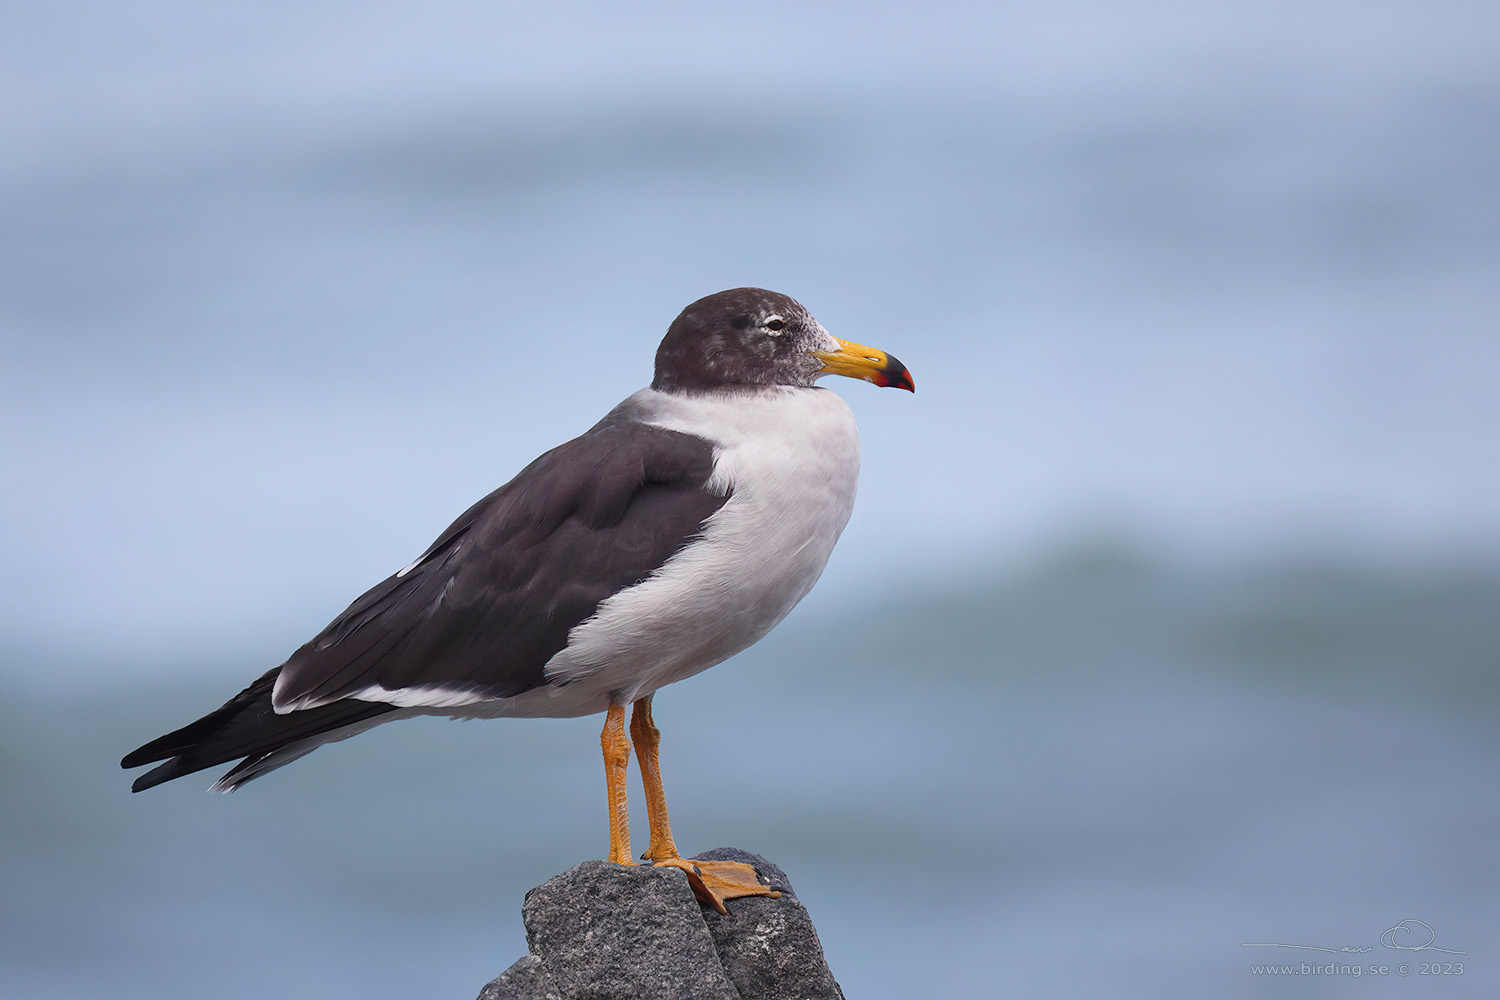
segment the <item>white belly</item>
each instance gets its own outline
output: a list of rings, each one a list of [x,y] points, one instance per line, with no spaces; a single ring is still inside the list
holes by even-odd
[[[730,498],[705,524],[701,540],[675,555],[648,579],[604,601],[592,617],[571,630],[568,645],[545,666],[550,685],[509,700],[501,715],[573,716],[600,711],[612,703],[627,703],[713,665],[754,643],[782,620],[818,579],[853,509],[859,465],[859,441],[852,413],[841,397],[824,389],[780,387],[728,400],[713,396],[683,397],[643,390],[632,398],[648,423],[717,440],[713,487],[728,490]]]

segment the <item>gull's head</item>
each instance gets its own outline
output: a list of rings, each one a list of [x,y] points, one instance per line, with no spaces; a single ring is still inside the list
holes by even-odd
[[[877,385],[915,390],[907,368],[886,352],[832,337],[800,303],[786,295],[758,288],[737,288],[709,295],[687,306],[670,327],[657,352],[653,388],[664,391],[697,391],[729,387],[766,385],[811,386],[821,375],[836,374],[862,379]]]

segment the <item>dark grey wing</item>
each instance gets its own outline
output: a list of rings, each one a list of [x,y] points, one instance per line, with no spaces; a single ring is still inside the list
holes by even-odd
[[[704,521],[728,499],[707,488],[713,467],[713,443],[692,435],[628,421],[608,422],[542,456],[511,481],[467,510],[416,563],[372,588],[286,662],[277,683],[276,701],[279,707],[315,708],[378,686],[388,691],[430,689],[492,698],[513,696],[544,684],[543,665],[566,644],[568,633],[612,594],[643,580],[700,532]]]
[[[704,521],[728,499],[706,488],[714,466],[712,443],[691,435],[608,417],[594,429],[542,456],[506,485],[477,503],[456,520],[418,561],[365,593],[310,643],[214,712],[125,756],[122,767],[166,761],[136,780],[134,792],[238,757],[244,760],[221,781],[221,787],[235,787],[318,746],[378,721],[396,705],[347,697],[375,685],[390,690],[433,687],[494,697],[515,695],[545,683],[542,667],[566,643],[568,633],[612,594],[645,578],[699,533]],[[276,712],[271,692],[279,683],[284,691],[277,704],[303,706],[289,712]]]

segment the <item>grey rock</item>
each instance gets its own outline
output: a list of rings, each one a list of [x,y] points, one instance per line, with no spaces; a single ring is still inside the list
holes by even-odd
[[[551,982],[565,1000],[603,1000],[636,996],[642,1000],[740,1000],[715,952],[714,944],[683,872],[670,869],[634,868],[593,860],[577,866],[528,893],[522,909],[530,952],[540,957]]]
[[[754,865],[762,883],[782,891],[781,898],[749,897],[729,901],[727,917],[705,907],[703,915],[721,961],[743,1000],[843,1000],[843,995],[826,964],[821,945],[807,909],[799,902],[784,871],[759,856],[732,848],[721,848],[698,855],[694,860],[732,860]]]
[[[484,988],[479,1000],[842,1000],[842,994],[828,969],[813,924],[782,870],[758,856],[733,849],[720,849],[700,855],[694,860],[736,860],[753,864],[764,883],[782,891],[781,898],[747,897],[729,901],[727,917],[697,902],[684,874],[676,869],[621,866],[602,861],[584,862],[527,893],[522,913],[530,952]]]
[[[477,1000],[562,1000],[561,995],[553,987],[540,959],[536,955],[528,954],[517,961],[501,975],[486,985]]]

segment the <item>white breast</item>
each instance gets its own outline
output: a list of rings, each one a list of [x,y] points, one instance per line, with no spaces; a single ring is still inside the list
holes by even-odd
[[[626,703],[719,662],[757,641],[784,617],[816,582],[853,509],[859,464],[859,441],[852,413],[839,395],[824,389],[780,387],[745,395],[676,396],[644,389],[630,399],[645,422],[717,441],[712,487],[730,492],[729,499],[705,524],[701,540],[680,551],[647,580],[604,601],[594,615],[571,631],[568,645],[546,664],[550,686],[517,698],[507,714],[568,715],[599,711],[611,701]]]

